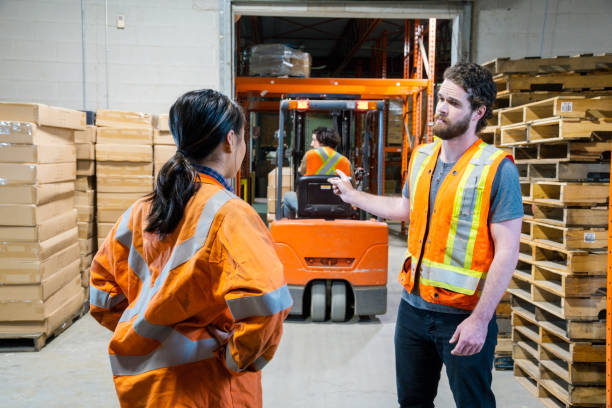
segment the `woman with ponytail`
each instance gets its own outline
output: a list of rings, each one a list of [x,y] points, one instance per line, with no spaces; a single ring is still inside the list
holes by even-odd
[[[183,94],[171,107],[169,117],[170,128],[178,151],[162,168],[157,177],[155,190],[151,195],[136,202],[122,215],[97,253],[91,268],[90,313],[103,325],[114,332],[109,347],[111,368],[120,404],[124,407],[257,407],[262,405],[261,370],[273,356],[280,342],[283,321],[289,312],[291,300],[269,232],[254,209],[233,194],[226,180],[235,176],[245,155],[244,127],[246,121],[241,108],[226,96],[212,90],[199,90]]]

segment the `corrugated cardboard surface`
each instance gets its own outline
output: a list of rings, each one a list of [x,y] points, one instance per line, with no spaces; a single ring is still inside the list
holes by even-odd
[[[107,222],[109,223],[103,222],[98,222],[97,225],[97,234],[98,238],[106,238],[106,237],[111,231],[115,224],[114,222]]]
[[[79,176],[93,176],[96,174],[95,161],[91,160],[77,160],[76,165],[76,175]]]
[[[128,128],[106,127],[100,127],[97,131],[97,144],[127,144],[148,145],[152,145],[153,137],[153,128]]]
[[[0,120],[6,121],[29,122],[35,123],[38,125],[42,125],[79,130],[84,130],[86,127],[86,115],[84,112],[63,108],[49,106],[41,104],[28,104],[20,103],[0,102]]]
[[[114,110],[98,109],[96,113],[96,126],[113,127],[152,127],[152,115],[148,113],[131,112]]]
[[[12,164],[0,163],[0,184],[6,185],[17,184],[32,184],[53,183],[57,182],[75,180],[76,176],[76,169],[74,163],[35,164]]]
[[[152,162],[153,156],[152,145],[124,144],[96,144],[96,160],[103,162],[111,161],[114,162]]]
[[[0,265],[0,284],[6,285],[17,284],[28,284],[39,283],[47,277],[71,263],[75,260],[80,259],[80,251],[78,242],[75,241],[72,245],[56,252],[47,259],[43,261],[38,259],[2,258]]]
[[[172,157],[173,157],[176,152],[176,146],[154,145],[154,161],[156,165],[159,163],[162,165]]]
[[[91,176],[80,176],[76,177],[75,190],[80,191],[87,191],[95,189],[95,177]]]
[[[87,125],[86,130],[76,131],[75,132],[75,143],[96,143],[96,126],[91,125]]]
[[[97,192],[134,192],[147,193],[152,191],[153,185],[153,177],[148,175],[146,176],[101,176],[97,178]]]
[[[94,206],[95,196],[95,191],[93,190],[90,190],[86,191],[76,191],[75,194],[75,206]]]
[[[58,270],[54,273],[44,279],[41,283],[26,285],[0,285],[0,303],[11,301],[29,301],[46,300],[53,294],[66,285],[76,276],[80,276],[80,259],[77,259],[68,265]]]
[[[95,228],[95,223],[91,222],[78,222],[79,239],[85,239],[90,238],[94,236]]]
[[[173,138],[171,133],[168,131],[164,131],[155,129],[154,134],[153,141],[154,145],[169,145],[176,146]]]
[[[169,124],[169,114],[159,114],[154,117],[155,125],[156,129],[163,131],[169,132],[170,131]]]
[[[78,314],[83,306],[85,299],[85,291],[81,289],[79,292],[75,292],[67,299],[55,310],[51,312],[48,318],[40,321],[26,321],[4,322],[0,323],[0,331],[5,334],[14,334],[15,337],[29,335],[51,334],[63,324]]]
[[[67,197],[41,205],[25,204],[0,204],[0,225],[7,226],[34,226],[40,224],[49,219],[59,214],[70,212],[74,207],[74,196],[71,195]]]
[[[33,123],[2,121],[0,118],[0,143],[25,144],[43,145],[62,144],[74,144],[74,130],[44,126],[40,127]]]
[[[95,144],[91,143],[78,143],[74,146],[76,146],[76,158],[80,160],[95,160]]]
[[[75,206],[75,207],[77,211],[77,216],[78,222],[93,222],[95,218],[95,207],[93,206]]]
[[[0,302],[0,321],[40,321],[47,318],[61,306],[66,303],[66,299],[71,299],[80,292],[82,298],[83,293],[81,285],[81,278],[79,274],[66,285],[60,289],[54,294],[44,301],[43,300],[15,302],[16,301]]]
[[[80,254],[88,254],[93,252],[95,245],[95,238],[88,238],[86,239],[79,239]]]
[[[4,258],[39,259],[43,261],[55,253],[69,246],[74,243],[78,242],[78,227],[74,228],[57,235],[47,240],[40,242],[3,242],[0,246],[0,263],[4,262]]]
[[[51,217],[43,219],[38,225],[32,226],[0,226],[0,241],[20,241],[24,241],[28,242],[37,241],[45,241],[58,234],[73,228],[77,225],[77,211],[71,207],[68,211],[60,213],[53,213]]]
[[[75,182],[69,181],[68,182],[50,183],[45,184],[0,186],[0,203],[7,204],[36,204],[40,205],[55,200],[56,200],[74,195],[75,186]]]
[[[74,163],[76,160],[76,153],[75,146],[70,144],[60,145],[36,145],[8,144],[0,143],[0,162],[9,163]]]
[[[96,171],[98,178],[98,187],[105,178],[109,176],[119,177],[132,176],[146,176],[151,177],[153,172],[153,165],[151,162],[147,163],[137,162],[104,162],[96,161]]]

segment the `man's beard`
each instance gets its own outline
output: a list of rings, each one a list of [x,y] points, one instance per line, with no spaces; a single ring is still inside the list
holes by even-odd
[[[467,114],[464,118],[453,123],[434,124],[433,129],[433,133],[441,139],[444,140],[450,140],[455,138],[465,133],[469,127],[470,119],[471,114]],[[439,117],[437,114],[435,118]]]

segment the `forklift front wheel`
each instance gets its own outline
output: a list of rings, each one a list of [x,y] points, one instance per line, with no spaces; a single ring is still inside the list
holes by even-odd
[[[332,283],[331,294],[331,320],[335,322],[344,322],[346,318],[347,306],[347,290],[345,282],[341,281],[335,281]]]
[[[324,322],[326,315],[326,287],[325,282],[319,282],[321,281],[312,283],[311,292],[311,320],[314,322]]]

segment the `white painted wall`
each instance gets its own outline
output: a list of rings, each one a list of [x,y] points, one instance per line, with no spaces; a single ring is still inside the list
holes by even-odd
[[[481,63],[500,57],[520,58],[530,56],[548,57],[566,55],[575,55],[583,53],[596,53],[612,52],[612,0],[476,0],[474,6],[474,16],[472,52],[473,61]]]
[[[220,89],[220,5],[223,0],[108,0],[109,9],[108,98],[110,108],[155,113],[166,112],[177,96],[188,90],[208,87]],[[81,13],[80,0],[0,0],[0,100],[33,102],[82,109]],[[612,0],[474,0],[472,61],[481,62],[504,56],[515,58],[538,55],[547,56],[612,52]],[[87,110],[106,108],[105,0],[86,0],[87,42]],[[126,28],[122,30],[115,27],[117,15],[125,15]],[[547,1],[546,25],[542,30]]]
[[[109,108],[116,109],[149,112],[166,112],[177,97],[185,91],[198,88],[219,88],[218,52],[219,48],[219,27],[218,0],[108,0],[109,19],[108,42]],[[78,109],[82,109],[82,52],[81,5],[79,0],[0,0],[0,101],[31,101]],[[106,84],[105,0],[86,0],[87,44],[87,109],[107,108]],[[124,15],[126,24],[125,30],[116,28],[117,15]]]

